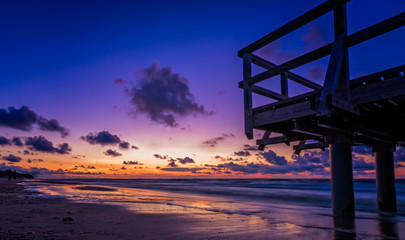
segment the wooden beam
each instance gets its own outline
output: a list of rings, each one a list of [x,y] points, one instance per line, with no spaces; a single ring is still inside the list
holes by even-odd
[[[314,91],[310,92],[302,94],[289,98],[285,100],[281,100],[277,102],[268,104],[254,108],[253,111],[254,113],[258,113],[264,111],[276,108],[279,108],[286,105],[291,105],[295,104],[299,102],[307,101],[308,100],[313,99],[320,95],[320,91]]]
[[[265,139],[257,140],[257,145],[270,145],[274,144],[290,142],[291,141],[290,138],[289,138],[285,136],[282,136],[278,137],[274,137]]]
[[[292,72],[287,71],[288,75],[288,79],[289,79],[300,84],[312,89],[317,90],[323,89],[322,88],[322,86],[307,79]],[[266,60],[260,57],[253,54],[251,54],[252,56],[252,63],[269,70],[274,68],[278,66],[277,65]]]
[[[320,137],[324,136],[326,133],[325,129],[320,128],[316,122],[305,119],[295,119],[294,122],[294,127],[291,131],[309,135],[313,136]]]
[[[353,46],[362,42],[378,36],[388,32],[405,25],[405,12],[403,12],[399,14],[381,22],[359,31],[348,36],[345,42],[345,46],[349,47]]]
[[[283,72],[286,72],[290,70],[311,62],[326,56],[330,54],[332,50],[333,44],[331,43],[324,46],[291,60],[272,69],[265,71],[250,78],[251,79],[247,82],[250,84],[254,84],[275,76]]]
[[[352,89],[352,102],[355,104],[362,104],[391,98],[403,95],[405,95],[405,77],[399,77],[391,79],[381,82],[372,84],[357,88]]]
[[[286,72],[283,73],[281,73],[280,76],[281,94],[282,95],[288,97],[288,73]]]
[[[271,110],[259,113],[255,113],[253,116],[253,126],[258,127],[273,123],[280,122],[297,118],[309,116],[313,115],[317,112],[311,108],[311,101],[302,102],[281,108]]]
[[[331,11],[337,2],[347,2],[350,0],[329,0],[312,9],[304,14],[286,24],[263,37],[242,49],[238,52],[238,56],[241,57],[246,53],[251,53],[268,44],[297,29],[327,13]]]
[[[263,134],[262,140],[268,139],[270,137],[271,133],[270,131],[265,131],[264,136]],[[262,144],[261,143],[258,147],[258,150],[263,151],[266,145]]]
[[[275,68],[266,71],[256,75],[251,78],[248,82],[250,84],[254,84],[275,76],[281,73],[281,72],[285,72],[321,58],[326,56],[330,54],[332,50],[333,44],[331,43],[322,47],[282,64]],[[401,13],[396,16],[379,23],[355,33],[347,37],[345,41],[345,46],[350,47],[367,40],[402,26],[405,25],[405,13]]]
[[[260,87],[256,85],[252,85],[251,87],[250,85],[252,92],[253,92],[260,95],[271,98],[272,99],[279,100],[283,100],[288,99],[288,97],[275,92],[262,87]]]
[[[302,150],[311,149],[315,149],[319,148],[324,149],[327,147],[328,147],[328,145],[324,143],[320,142],[316,143],[314,143],[294,145],[293,148],[295,151]]]
[[[386,75],[390,75],[405,71],[405,64],[399,66],[385,70],[371,74],[364,76],[356,78],[350,81],[350,84],[351,88],[362,87],[363,85],[364,87],[363,82],[367,84],[367,82],[377,79],[377,81],[373,81],[373,83],[376,82],[381,82],[380,78],[386,76]]]
[[[248,139],[253,139],[253,120],[252,99],[252,91],[251,87],[248,83],[248,81],[251,76],[251,55],[249,54],[244,54],[243,59],[243,76],[244,82],[243,80],[244,86],[243,84],[244,90],[244,103],[245,131],[245,135],[246,135]]]
[[[306,145],[305,144],[306,140],[300,140],[298,146]],[[300,155],[301,149],[296,149],[294,152],[294,154],[299,155]],[[293,147],[295,147],[294,145]]]
[[[329,111],[328,106],[328,99],[327,99],[329,95],[335,95],[337,91],[339,83],[344,57],[345,53],[344,44],[344,34],[340,34],[342,35],[337,36],[334,42],[332,52],[328,66],[325,79],[323,88],[321,94],[319,106],[317,115],[325,115]]]

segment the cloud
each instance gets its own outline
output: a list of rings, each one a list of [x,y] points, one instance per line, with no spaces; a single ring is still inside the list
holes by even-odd
[[[40,116],[38,120],[38,124],[40,129],[45,131],[58,132],[61,134],[62,138],[66,137],[68,134],[68,130],[60,125],[58,121],[54,119],[48,120],[45,118],[41,116]]]
[[[103,146],[110,145],[116,145],[121,143],[121,141],[119,137],[110,133],[107,131],[102,131],[98,133],[90,133],[86,136],[82,136],[81,139],[86,141],[91,144],[96,145],[94,144],[99,144]]]
[[[122,79],[121,78],[114,80],[114,84],[119,85],[124,85],[125,83],[126,82]]]
[[[10,154],[7,156],[3,156],[3,158],[1,159],[11,162],[19,162],[23,159],[20,157],[12,155],[14,154]]]
[[[41,159],[28,159],[27,161],[28,163],[37,162],[42,162],[45,160]]]
[[[23,146],[24,145],[22,141],[21,142],[21,138],[17,137],[13,137],[12,140],[13,144],[17,146]]]
[[[25,145],[29,147],[31,151],[36,151],[48,153],[69,154],[72,149],[71,148],[67,143],[60,144],[57,148],[53,146],[53,143],[42,136],[36,136],[34,137],[28,137],[25,141]]]
[[[300,165],[304,165],[319,164],[325,167],[330,167],[329,152],[328,148],[324,151],[315,150],[309,151],[304,151],[304,155],[292,155],[292,159],[294,159],[296,164]]]
[[[13,171],[17,171],[23,173],[27,173],[31,174],[35,176],[43,175],[43,176],[64,175],[69,175],[67,174],[76,175],[102,175],[105,173],[101,172],[93,172],[85,171],[87,172],[77,171],[71,171],[66,169],[64,170],[62,169],[52,170],[45,168],[32,167],[28,168],[24,168],[19,166],[15,166],[5,165],[4,163],[0,163],[0,169],[3,170],[9,169]]]
[[[2,146],[7,145],[11,145],[10,140],[3,136],[0,136],[0,145]]]
[[[405,162],[405,147],[398,147],[394,153],[394,160],[397,162]]]
[[[157,154],[152,155],[156,158],[164,160],[170,158],[166,155],[164,156]]]
[[[246,159],[241,157],[237,158],[228,157],[224,157],[217,155],[212,158],[218,159],[225,162],[226,161],[230,162],[229,161],[235,162],[235,161],[237,162],[246,160]]]
[[[369,155],[374,156],[374,153],[372,152],[372,148],[368,146],[362,145],[360,146],[353,146],[353,152],[358,154],[365,155]]]
[[[98,144],[102,146],[108,146],[106,145],[114,146],[118,145],[118,147],[122,150],[128,150],[130,147],[130,143],[120,139],[117,135],[112,134],[108,131],[100,131],[102,132],[98,132],[90,133],[85,136],[79,138],[87,142],[94,145]]]
[[[8,109],[0,109],[0,126],[4,126],[25,131],[30,131],[33,127],[33,125],[38,124],[40,130],[47,131],[55,131],[60,133],[64,137],[68,135],[68,130],[60,125],[58,121],[54,119],[48,120],[40,115],[38,118],[38,115],[26,106],[22,106],[19,110],[13,107],[9,107]]]
[[[304,48],[305,51],[309,51],[320,47],[326,44],[327,43],[326,39],[327,39],[326,33],[322,31],[320,27],[316,24],[315,23],[311,23],[307,25],[306,32],[303,34],[302,39],[305,43]]]
[[[195,172],[200,170],[204,170],[204,168],[157,168],[163,171],[176,172]]]
[[[114,150],[110,149],[107,149],[109,150],[105,150],[107,151],[103,153],[107,156],[117,157],[122,156],[122,154]]]
[[[126,169],[124,166],[120,168],[123,170],[127,170]]]
[[[135,116],[137,114],[144,114],[153,122],[161,124],[170,127],[179,127],[177,120],[179,117],[183,117],[191,115],[196,116],[197,114],[204,115],[212,115],[213,111],[207,111],[203,105],[199,105],[195,100],[194,97],[189,88],[187,79],[174,72],[172,68],[170,67],[159,68],[158,64],[154,63],[150,68],[140,68],[138,72],[140,79],[130,88],[126,88],[126,93],[131,99],[131,103],[136,109],[131,113]]]
[[[195,163],[193,159],[188,157],[184,157],[186,158],[177,158],[177,159],[181,164],[194,163]]]
[[[137,150],[139,149],[139,147],[132,145],[131,148]]]
[[[125,141],[121,141],[119,144],[119,148],[123,150],[126,150],[130,148],[130,144],[129,143]]]
[[[137,161],[123,161],[123,164],[128,165],[137,165],[140,163]]]
[[[252,146],[248,144],[246,144],[243,146],[243,150],[248,151],[259,151],[257,146]]]
[[[231,138],[235,137],[234,134],[231,133],[227,134],[223,133],[222,136],[217,137],[210,139],[207,140],[202,142],[203,145],[210,147],[214,147],[218,144],[223,141],[227,138]]]
[[[241,172],[247,174],[255,174],[259,172],[260,167],[256,167],[259,165],[241,165],[236,163],[230,162],[229,163],[219,164],[218,167],[228,169],[234,172]]]
[[[0,126],[4,126],[21,130],[27,131],[31,130],[33,125],[37,122],[37,114],[31,110],[26,106],[22,106],[20,109],[16,109],[13,107],[9,107],[8,110],[4,109],[0,109]]]
[[[176,164],[176,160],[171,158],[172,159],[167,160],[169,161],[168,166],[171,167],[176,168],[179,166],[177,165]]]
[[[287,165],[287,161],[284,156],[277,156],[277,155],[274,151],[270,150],[266,151],[268,152],[260,152],[259,155],[260,155],[268,162],[275,165]]]
[[[239,152],[234,152],[234,155],[237,156],[250,156],[251,155],[250,152],[246,151],[237,151]]]
[[[375,166],[374,162],[366,162],[364,158],[362,157],[354,157],[353,160],[353,170],[356,171],[362,171],[375,170]]]

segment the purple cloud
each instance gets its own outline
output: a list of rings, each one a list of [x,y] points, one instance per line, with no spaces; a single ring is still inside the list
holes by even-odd
[[[174,72],[172,68],[170,67],[159,68],[158,64],[154,63],[150,68],[140,68],[138,74],[142,77],[130,88],[126,88],[126,93],[131,99],[131,104],[136,108],[132,113],[134,116],[138,114],[144,114],[153,122],[165,125],[171,127],[178,127],[177,118],[191,115],[196,116],[197,114],[206,115],[212,115],[213,112],[207,111],[203,105],[197,104],[189,88],[187,79]]]

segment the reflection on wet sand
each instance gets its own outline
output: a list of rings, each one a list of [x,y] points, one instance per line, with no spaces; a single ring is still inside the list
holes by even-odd
[[[333,217],[333,236],[334,240],[347,240],[356,239],[356,236],[355,223],[354,219],[351,219],[339,217]]]
[[[396,216],[395,215],[385,214],[380,213],[379,216],[380,217],[379,222],[379,230],[380,234],[383,238],[381,239],[387,239],[385,238],[394,239],[399,239],[397,224]]]

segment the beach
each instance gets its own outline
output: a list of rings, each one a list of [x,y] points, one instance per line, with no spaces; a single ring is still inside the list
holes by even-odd
[[[0,239],[381,239],[385,238],[400,239],[404,223],[401,219],[389,217],[377,218],[372,214],[361,214],[356,220],[350,221],[335,219],[326,213],[331,209],[325,208],[322,214],[308,206],[308,215],[291,208],[283,208],[279,205],[265,216],[260,212],[253,214],[245,212],[220,211],[221,207],[214,209],[207,207],[213,197],[196,196],[201,203],[191,202],[194,208],[174,204],[170,196],[174,197],[177,202],[188,202],[177,193],[171,193],[167,196],[160,192],[138,189],[115,188],[110,186],[101,186],[70,182],[62,184],[52,183],[19,183],[11,181],[2,181],[0,187]],[[43,194],[30,190],[30,186],[35,185],[38,190],[38,184],[47,192],[51,188],[66,191],[74,191],[75,197],[80,195],[80,199],[73,200],[67,192],[65,198],[59,195]],[[105,198],[99,197],[99,202],[94,201],[94,196],[108,196],[118,199],[118,193],[127,198],[109,202]],[[130,199],[128,193],[123,191],[137,191],[139,200]],[[159,196],[158,202],[155,200],[157,192]],[[216,200],[216,206],[222,201]],[[246,202],[246,208],[250,203]]]

